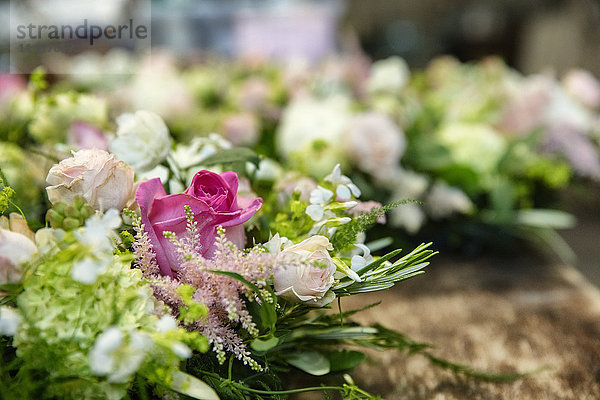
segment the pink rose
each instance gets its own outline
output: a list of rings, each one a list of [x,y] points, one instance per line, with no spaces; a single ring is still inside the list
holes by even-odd
[[[217,232],[216,228],[221,225],[225,230],[227,239],[242,249],[245,244],[245,235],[243,223],[250,219],[263,203],[261,198],[248,199],[237,196],[238,178],[234,172],[226,172],[219,174],[204,170],[195,175],[189,187],[182,193],[167,195],[159,179],[155,178],[140,184],[136,192],[136,200],[140,208],[142,222],[153,246],[157,261],[162,273],[168,276],[174,276],[179,264],[174,246],[164,237],[163,232],[167,231],[174,232],[180,239],[186,235],[186,217],[183,206],[190,206],[198,225],[201,256],[209,258],[214,255]]]

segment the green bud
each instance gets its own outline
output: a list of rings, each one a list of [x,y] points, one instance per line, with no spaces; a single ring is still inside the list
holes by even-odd
[[[52,228],[58,228],[62,226],[64,218],[60,213],[53,209],[50,209],[46,214],[46,218],[47,220],[50,224]]]
[[[62,225],[65,230],[70,231],[68,230],[73,230],[79,227],[80,225],[79,221],[77,219],[69,217],[65,218]]]
[[[73,200],[73,206],[77,209],[81,210],[82,209],[86,206],[87,203],[85,199],[81,196],[75,196]]]
[[[70,217],[76,219],[79,217],[79,213],[77,209],[72,205],[70,205],[66,207],[65,213],[64,213],[66,217]]]
[[[55,204],[54,204],[52,208],[58,213],[62,215],[64,215],[67,207],[67,204],[63,202],[59,202]]]

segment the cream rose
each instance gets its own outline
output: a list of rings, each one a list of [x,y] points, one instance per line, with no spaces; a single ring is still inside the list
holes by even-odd
[[[165,160],[170,151],[171,141],[168,129],[161,117],[154,113],[149,111],[138,111],[134,114],[123,114],[117,118],[117,136],[110,144],[110,151],[133,168],[137,172],[144,172],[152,169]]]
[[[105,151],[97,149],[83,150],[73,153],[73,157],[63,160],[51,168],[46,179],[49,185],[46,189],[51,203],[63,202],[71,203],[76,196],[83,196],[94,209],[103,210],[114,208],[121,210],[132,201],[134,192],[134,171],[123,162],[118,160],[111,154]]]
[[[291,302],[301,302],[319,307],[327,304],[335,298],[334,294],[329,291],[334,281],[334,275],[336,268],[329,254],[328,250],[334,249],[326,236],[315,235],[297,244],[286,248],[280,253],[285,265],[286,260],[291,261],[288,265],[276,270],[274,274],[274,286],[277,295]]]

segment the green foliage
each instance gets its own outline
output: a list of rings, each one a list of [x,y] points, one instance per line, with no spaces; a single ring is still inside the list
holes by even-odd
[[[188,284],[181,284],[176,291],[186,306],[180,306],[179,311],[179,320],[186,324],[190,324],[201,319],[203,317],[207,315],[208,311],[206,306],[195,301],[193,298],[196,288]]]
[[[46,72],[43,67],[39,66],[40,67],[35,68],[31,74],[29,80],[29,88],[35,92],[42,91],[48,88],[48,83],[46,77]]]
[[[310,230],[315,222],[305,213],[308,204],[307,203],[299,199],[299,194],[295,193],[285,209],[277,214],[274,220],[270,225],[270,231],[279,233],[281,236],[286,237],[294,242],[304,239],[304,237]]]
[[[3,183],[2,179],[0,177],[0,214],[5,213],[11,203],[11,199],[15,192],[12,188],[8,186],[4,186]]]

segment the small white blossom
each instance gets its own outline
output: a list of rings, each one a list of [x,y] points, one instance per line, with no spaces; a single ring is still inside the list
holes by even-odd
[[[294,244],[286,237],[280,237],[278,232],[263,246],[270,252],[268,253],[276,254],[280,253],[282,250]]]
[[[373,261],[373,257],[370,254],[370,249],[366,245],[358,243],[354,245],[363,252],[363,255],[354,255],[351,259],[351,269],[354,271],[358,271]]]
[[[22,318],[16,309],[6,306],[0,306],[0,336],[14,336],[17,331]]]
[[[346,176],[341,174],[340,164],[337,164],[334,168],[331,174],[324,178],[324,180],[333,184],[336,188],[336,194],[338,198],[344,201],[352,199],[352,195],[356,198],[360,197],[361,193],[360,189]]]
[[[171,350],[179,357],[183,359],[190,358],[192,354],[192,352],[189,347],[182,343],[178,342],[172,345]]]
[[[85,284],[91,284],[95,282],[98,276],[104,272],[107,268],[110,262],[110,259],[96,259],[88,257],[74,263],[71,272],[71,277],[75,280]]]
[[[140,333],[133,331],[128,335],[129,341],[126,342],[124,332],[118,327],[114,326],[109,328],[98,337],[89,355],[90,368],[94,374],[98,375],[107,376],[108,382],[121,383],[126,382],[137,370],[146,356],[145,350],[148,348],[149,341],[148,337]]]

